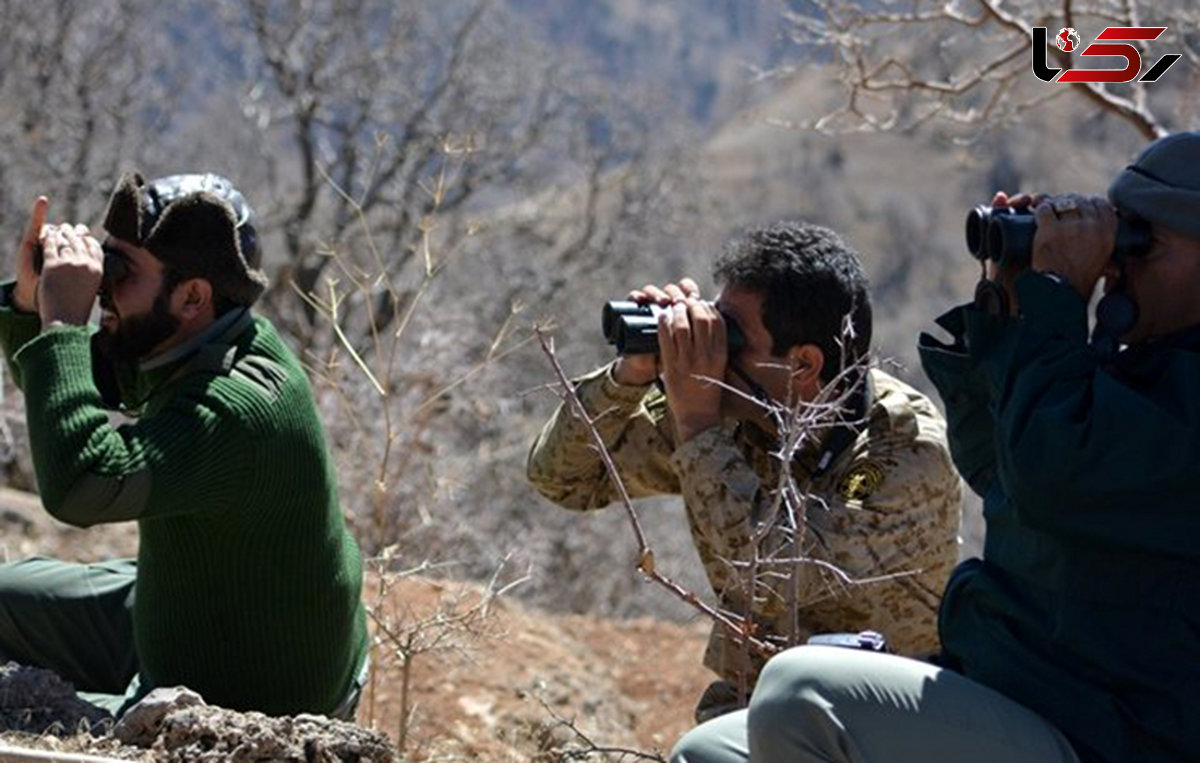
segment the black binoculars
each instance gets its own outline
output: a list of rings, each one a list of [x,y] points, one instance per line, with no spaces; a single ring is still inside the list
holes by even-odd
[[[602,316],[602,329],[607,342],[615,346],[619,355],[658,354],[658,314],[667,309],[656,304],[641,304],[630,301],[609,301],[604,306]],[[722,315],[726,328],[728,353],[732,358],[745,344],[745,338],[738,324],[729,315]]]
[[[991,260],[1001,265],[1028,266],[1031,262],[1034,236],[1036,231],[1036,218],[1029,208],[999,207],[980,205],[969,211],[966,221],[966,237],[968,250],[978,260]],[[1142,220],[1119,218],[1114,249],[1111,256],[1115,259],[1144,256],[1150,247],[1152,238],[1149,224]]]

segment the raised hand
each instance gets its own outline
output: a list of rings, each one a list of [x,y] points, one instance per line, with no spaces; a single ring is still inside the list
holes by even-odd
[[[691,299],[700,299],[700,289],[693,279],[686,277],[680,280],[678,284],[669,283],[661,287],[651,284],[629,292],[627,299],[642,304],[653,304],[665,307]],[[630,385],[646,385],[657,379],[661,371],[660,357],[652,354],[625,356],[619,358],[613,370],[613,375],[618,383]]]
[[[44,327],[60,324],[85,325],[89,317],[103,278],[103,254],[100,243],[89,234],[87,225],[63,225],[44,227],[41,241],[44,252],[44,262],[37,290],[38,309]]]
[[[728,357],[725,320],[713,304],[690,298],[683,302],[676,302],[659,316],[659,339],[663,379],[669,405],[674,417],[681,441],[685,442],[697,434],[720,423],[721,400],[724,391],[719,382],[724,380]]]

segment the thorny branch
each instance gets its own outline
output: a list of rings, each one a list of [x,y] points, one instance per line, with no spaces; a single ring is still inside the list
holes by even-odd
[[[745,596],[744,619],[751,620],[755,603],[760,597],[782,599],[790,616],[786,633],[768,634],[764,638],[781,649],[801,643],[801,604],[811,604],[815,599],[800,600],[801,568],[807,565],[828,573],[836,583],[846,587],[866,585],[893,580],[919,573],[913,570],[856,579],[836,565],[804,553],[808,545],[808,511],[810,502],[824,503],[811,489],[811,479],[800,485],[789,466],[809,446],[821,440],[829,430],[841,426],[859,426],[866,423],[859,418],[848,420],[846,414],[855,411],[854,398],[869,373],[869,359],[856,357],[847,349],[854,346],[856,333],[849,314],[844,319],[839,343],[841,371],[821,388],[814,399],[789,406],[777,401],[757,399],[717,379],[706,379],[759,408],[774,425],[779,446],[770,454],[781,465],[769,505],[752,533],[750,560],[725,560],[743,583]],[[745,702],[749,692],[748,677],[742,671],[738,688],[741,701]],[[743,641],[742,663],[749,666],[750,652]],[[773,543],[768,542],[771,535],[781,536]],[[789,388],[786,394],[790,400],[793,391]],[[764,559],[763,549],[771,550]]]
[[[638,543],[639,560],[637,567],[642,574],[667,590],[682,601],[724,627],[742,643],[746,643],[758,654],[768,657],[777,652],[777,648],[753,635],[753,624],[747,620],[719,610],[702,601],[693,593],[672,580],[656,569],[654,554],[648,543],[639,518],[617,469],[603,440],[557,358],[552,340],[541,326],[535,330],[542,349],[554,369],[558,384],[557,393],[586,426],[590,432],[608,475],[620,497],[620,501],[629,519]]]

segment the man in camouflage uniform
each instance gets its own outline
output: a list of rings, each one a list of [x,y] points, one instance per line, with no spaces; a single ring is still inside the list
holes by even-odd
[[[938,647],[934,615],[942,588],[956,559],[962,492],[946,446],[944,420],[927,397],[878,369],[862,372],[870,345],[871,313],[866,280],[856,254],[834,232],[814,225],[787,223],[756,230],[731,245],[716,265],[715,276],[724,288],[715,303],[701,301],[694,281],[633,291],[629,299],[663,306],[659,319],[660,356],[628,355],[579,379],[575,390],[612,456],[630,497],[682,494],[695,546],[722,607],[738,615],[751,614],[760,637],[780,645],[801,642],[814,633],[879,630],[900,655],[927,655]],[[528,476],[540,493],[565,508],[590,511],[610,504],[619,497],[594,446],[590,429],[563,404],[540,434],[529,455]],[[778,428],[760,403],[767,399],[794,407],[836,389],[854,402],[838,424],[814,431],[789,464],[797,488],[807,499],[806,519],[797,531],[773,505],[781,483]],[[752,686],[762,663],[717,626],[710,640],[704,663],[723,679],[710,686],[697,708],[698,721],[735,709],[742,677]],[[729,358],[725,324],[731,317],[741,329],[745,344]],[[760,570],[751,607],[744,577],[756,558]],[[804,556],[820,563],[777,563]],[[851,581],[885,577],[868,585],[846,585]],[[706,380],[720,379],[743,395]]]

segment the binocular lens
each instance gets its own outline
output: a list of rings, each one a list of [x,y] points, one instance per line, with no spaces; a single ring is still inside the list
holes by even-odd
[[[616,346],[618,353],[622,355],[639,354],[652,354],[658,352],[657,335],[658,314],[664,309],[654,304],[644,305],[630,301],[610,301],[604,305],[602,316],[602,327],[606,341]]]
[[[627,315],[622,319],[621,328],[615,343],[618,353],[622,355],[639,354],[652,354],[658,352],[658,321],[657,316]]]
[[[602,314],[602,328],[606,341],[611,344],[617,343],[621,333],[624,316],[653,316],[657,321],[657,313],[662,309],[655,305],[643,305],[630,301],[609,301],[604,306]]]
[[[968,251],[978,259],[985,259],[984,248],[987,225],[990,218],[989,209],[980,205],[969,212],[966,221],[966,238]]]
[[[130,275],[129,263],[124,253],[110,247],[103,247],[104,259],[103,268],[104,280],[111,284],[121,283]]]
[[[1033,243],[1037,227],[1035,215],[1028,208],[996,207],[981,205],[969,211],[966,220],[966,241],[968,250],[976,259],[993,261],[999,264],[1018,267],[1028,266],[1032,259]],[[1143,256],[1149,249],[1152,237],[1149,224],[1142,220],[1119,218],[1113,255],[1116,258]]]

